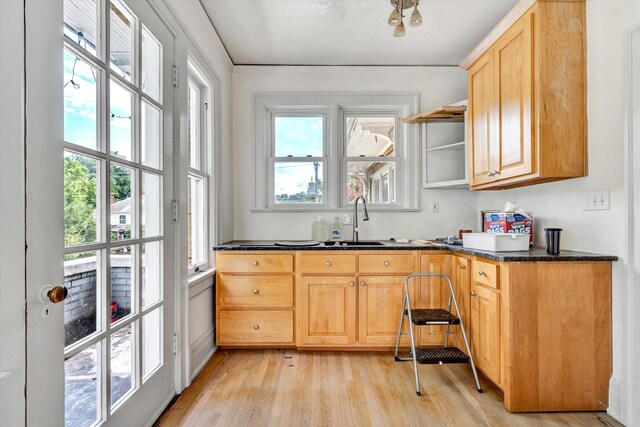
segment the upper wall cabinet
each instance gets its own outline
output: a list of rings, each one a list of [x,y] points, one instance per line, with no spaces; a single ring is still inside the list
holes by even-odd
[[[521,0],[460,66],[468,70],[469,99],[468,104],[469,136],[471,144],[471,188],[475,190],[509,188],[583,176],[587,173],[586,126],[585,21],[585,0]]]

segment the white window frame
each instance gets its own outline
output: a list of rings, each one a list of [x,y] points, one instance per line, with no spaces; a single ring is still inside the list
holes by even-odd
[[[351,211],[352,203],[347,203],[346,180],[347,157],[344,148],[346,135],[344,131],[346,117],[355,115],[368,116],[396,116],[395,157],[382,158],[349,157],[351,161],[388,161],[396,163],[395,175],[395,203],[371,203],[370,209],[376,211],[419,211],[419,173],[420,133],[418,127],[402,123],[402,118],[415,114],[419,111],[419,97],[417,93],[280,93],[257,93],[254,98],[254,127],[253,212],[294,211]],[[273,115],[281,114],[305,116],[309,114],[315,115],[325,113],[325,156],[319,161],[327,161],[323,166],[323,203],[283,203],[275,204],[274,192],[273,123]],[[298,158],[302,161],[312,161],[317,158]],[[282,158],[288,161],[292,158]]]
[[[188,61],[187,94],[191,85],[195,86],[199,94],[199,116],[198,129],[199,145],[195,147],[198,151],[198,167],[192,167],[190,156],[187,156],[187,187],[189,177],[201,179],[204,184],[202,191],[203,195],[203,204],[204,228],[201,239],[197,239],[199,242],[204,255],[204,261],[187,266],[187,275],[191,276],[207,269],[212,265],[210,249],[212,240],[212,228],[211,189],[211,178],[212,162],[211,155],[213,151],[213,118],[212,109],[215,107],[213,103],[213,85],[194,59],[189,56]],[[191,107],[188,101],[187,108],[187,114]],[[192,215],[192,226],[196,223]],[[187,206],[191,202],[187,199]],[[195,245],[194,238],[191,245]],[[188,146],[191,141],[187,141]]]

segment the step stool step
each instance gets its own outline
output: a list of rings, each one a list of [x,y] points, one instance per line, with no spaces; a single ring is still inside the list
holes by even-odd
[[[465,363],[469,361],[469,357],[462,351],[455,347],[428,347],[424,348],[416,348],[416,358],[418,363],[423,364],[442,364]]]
[[[456,325],[460,323],[460,319],[445,309],[411,309],[412,323],[416,325]],[[405,315],[408,315],[407,310],[405,310]]]

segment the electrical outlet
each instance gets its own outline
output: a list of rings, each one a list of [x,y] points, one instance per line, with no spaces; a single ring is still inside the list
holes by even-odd
[[[348,225],[352,224],[352,218],[351,214],[342,214],[341,219],[342,223],[346,225]]]
[[[431,213],[438,213],[439,211],[439,202],[437,201],[431,201]]]
[[[583,192],[583,210],[606,210],[610,209],[610,192],[609,188],[604,190],[598,190]]]

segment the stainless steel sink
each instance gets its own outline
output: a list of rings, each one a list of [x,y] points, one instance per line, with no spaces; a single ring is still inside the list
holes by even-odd
[[[350,246],[382,246],[385,244],[379,241],[342,241],[344,242],[340,242],[340,244]]]

